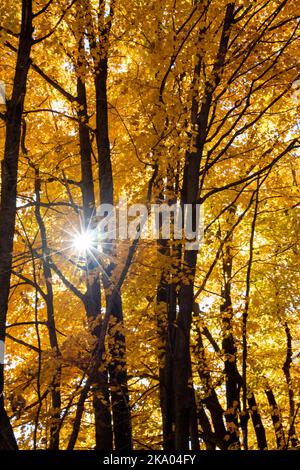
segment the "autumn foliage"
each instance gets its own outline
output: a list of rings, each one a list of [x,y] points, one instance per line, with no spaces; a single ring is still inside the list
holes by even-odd
[[[300,437],[299,312],[300,261],[299,90],[299,2],[284,0],[106,0],[0,0],[1,93],[6,95],[0,106],[1,187],[0,216],[0,341],[5,343],[5,364],[0,366],[0,449],[195,449],[297,449]],[[110,239],[85,252],[73,238],[97,227],[97,208],[102,204],[116,205],[125,196],[129,204],[183,204],[201,205],[205,235],[198,249],[186,250],[186,239]]]

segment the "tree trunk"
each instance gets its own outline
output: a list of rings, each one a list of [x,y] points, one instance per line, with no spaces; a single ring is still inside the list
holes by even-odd
[[[196,331],[197,335],[195,353],[198,360],[198,373],[201,380],[205,395],[201,402],[200,409],[204,403],[210,413],[214,429],[215,442],[218,441],[220,447],[223,449],[227,447],[227,442],[225,438],[227,434],[223,417],[224,413],[216,392],[213,386],[211,376],[208,367],[200,328],[196,323]],[[199,314],[199,305],[195,303],[194,308],[195,313]]]
[[[164,264],[157,289],[156,302],[156,318],[159,340],[159,349],[158,358],[159,362],[160,392],[160,404],[162,416],[163,434],[163,446],[164,450],[171,451],[175,450],[175,423],[174,408],[173,385],[173,376],[174,372],[173,355],[175,333],[176,309],[177,296],[176,291],[176,286],[172,281],[172,276],[171,272],[176,266],[169,266]],[[165,203],[171,205],[176,202],[176,196],[174,195],[173,180],[168,173],[167,187],[162,190],[163,180],[161,176],[156,180],[155,185],[158,192],[156,199],[157,204]],[[173,256],[171,256],[170,241],[162,238],[157,241],[158,254],[165,260],[168,259],[169,263],[173,265],[173,259],[178,259],[178,252],[173,248]],[[162,218],[159,217],[157,230],[161,234],[162,226]],[[170,195],[170,199],[166,200],[167,195]]]
[[[269,388],[265,390],[265,391],[269,404],[271,408],[271,417],[275,433],[276,439],[277,448],[282,450],[283,449],[284,449],[286,443],[284,431],[281,418],[280,411],[277,404],[275,397],[272,390]]]
[[[110,384],[112,408],[114,437],[115,449],[121,451],[126,451],[131,450],[132,446],[131,435],[131,416],[129,402],[129,395],[127,381],[126,348],[125,337],[122,331],[123,325],[123,314],[122,309],[121,296],[117,295],[113,303],[112,310],[112,318],[116,318],[117,322],[112,328],[109,328],[108,335],[109,347],[111,359],[109,365]],[[110,296],[107,296],[106,305],[108,305]]]
[[[156,313],[158,328],[158,332],[160,339],[159,364],[160,390],[160,404],[162,416],[163,432],[163,446],[164,450],[170,451],[174,450],[175,446],[174,437],[175,439],[174,430],[175,425],[174,418],[174,407],[172,389],[173,373],[174,369],[173,364],[173,350],[174,328],[175,315],[172,308],[172,303],[170,297],[172,287],[166,281],[164,272],[163,271],[157,291],[157,300]],[[174,291],[172,295],[176,295]]]
[[[222,290],[222,294],[223,302],[220,307],[221,318],[223,327],[223,334],[222,347],[224,354],[225,384],[226,382],[226,411],[225,415],[229,439],[227,441],[228,448],[240,448],[239,431],[239,423],[238,416],[240,408],[240,391],[242,383],[241,377],[238,371],[237,364],[237,350],[233,334],[232,324],[233,312],[232,308],[231,291],[232,263],[232,251],[231,249],[232,235],[228,238],[223,255],[223,270],[224,284]],[[231,216],[236,212],[234,208],[230,210]],[[230,223],[230,214],[228,222]]]
[[[126,347],[125,337],[122,332],[124,324],[121,294],[117,293],[113,306],[111,316],[114,322],[114,328],[109,330],[109,345],[112,361],[109,367],[110,380],[112,385],[111,392],[115,449],[124,451],[132,449],[131,413],[130,412],[128,387],[127,380]],[[110,204],[112,208],[114,204],[114,191],[108,125],[107,77],[108,69],[107,58],[100,59],[96,72],[95,82],[96,98],[96,137],[98,153],[98,161],[100,192],[100,204]],[[110,298],[111,281],[115,267],[115,263],[111,262],[109,266],[105,269],[103,280],[104,287],[106,291],[106,305],[108,305]],[[116,258],[116,251],[114,243],[106,237],[103,249],[104,254],[108,255],[109,259]],[[110,214],[106,215],[109,219]]]
[[[37,168],[35,168],[35,193],[36,199],[35,210],[35,214],[39,229],[41,238],[42,252],[42,261],[43,271],[46,287],[47,324],[48,328],[51,349],[56,361],[56,368],[51,383],[51,396],[52,406],[50,422],[50,441],[49,450],[59,450],[60,425],[59,427],[61,410],[61,393],[60,389],[61,383],[61,356],[56,332],[54,308],[54,301],[52,281],[52,271],[50,265],[51,261],[50,252],[48,246],[46,230],[40,209],[40,198],[41,184],[39,176],[39,172]]]
[[[199,434],[198,425],[198,417],[196,400],[194,387],[192,385],[191,390],[191,399],[192,403],[190,415],[190,432],[191,446],[191,450],[198,451],[200,450]]]
[[[214,440],[214,436],[210,421],[209,420],[206,414],[204,407],[200,404],[197,408],[197,412],[199,424],[201,428],[202,432],[200,436],[204,442],[206,447],[206,450],[214,450],[216,449],[216,445]]]
[[[252,421],[256,437],[258,448],[260,450],[267,450],[268,447],[267,444],[265,429],[262,421],[261,416],[258,410],[258,406],[256,402],[255,396],[252,391],[248,396],[248,401],[249,411]]]
[[[92,151],[88,123],[88,118],[86,92],[86,86],[83,78],[78,73],[77,84],[77,97],[79,105],[78,115],[79,121],[79,132],[81,163],[81,187],[83,203],[83,229],[92,231],[96,229],[94,220],[96,214],[95,199],[92,164]],[[96,379],[92,386],[94,415],[95,419],[95,438],[97,450],[111,450],[113,446],[112,425],[110,407],[110,402],[107,370],[96,373]],[[92,322],[100,318],[101,310],[101,294],[99,274],[99,267],[97,264],[97,248],[95,245],[95,253],[91,254],[87,253],[87,258],[86,262],[87,270],[87,276],[85,301],[85,306],[87,317]],[[92,334],[99,338],[100,330],[100,324],[93,327]],[[83,51],[82,38],[80,42],[79,61],[78,65],[80,70],[82,65],[80,56],[80,52]]]
[[[285,362],[283,366],[283,370],[285,377],[288,391],[289,403],[290,426],[289,433],[290,438],[292,447],[297,447],[298,443],[298,439],[296,433],[295,422],[295,408],[294,391],[292,385],[291,368],[293,352],[292,349],[292,338],[290,329],[287,322],[285,322],[284,327],[285,327],[286,339],[287,345],[286,358]]]
[[[192,406],[190,390],[192,378],[191,376],[190,343],[191,314],[193,306],[193,284],[182,285],[179,297],[179,312],[177,320],[177,326],[175,334],[174,357],[174,379],[173,383],[174,391],[175,415],[175,450],[189,450],[189,431],[190,415]]]
[[[174,352],[174,373],[175,417],[176,428],[175,435],[175,446],[177,450],[189,449],[189,412],[192,404],[188,401],[190,382],[190,336],[191,318],[194,301],[194,282],[198,250],[187,250],[184,255],[183,275],[186,279],[181,283],[179,295],[179,307]],[[213,86],[210,80],[205,86],[204,99],[198,113],[198,90],[195,90],[195,94],[192,102],[191,119],[192,128],[197,132],[195,140],[195,151],[186,153],[183,177],[183,182],[181,198],[181,208],[186,204],[192,204],[193,229],[197,229],[195,222],[197,218],[197,208],[196,203],[199,198],[200,187],[199,182],[199,173],[207,132],[208,120],[213,94],[220,81],[220,76],[224,63],[229,41],[229,32],[233,19],[234,3],[227,4],[219,48],[213,70]],[[195,72],[200,71],[201,58],[199,54]]]
[[[30,55],[32,43],[32,0],[22,0],[22,20],[15,75],[13,85],[12,98],[7,102],[6,125],[6,134],[4,154],[4,158],[2,162],[2,178],[0,212],[0,329],[0,339],[4,344],[5,338],[6,318],[8,306],[8,302],[12,262],[13,242],[15,226],[17,190],[17,178],[22,116],[26,91],[26,87],[27,77],[30,65]],[[17,449],[16,441],[5,410],[3,393],[4,389],[4,364],[0,364],[0,449]]]

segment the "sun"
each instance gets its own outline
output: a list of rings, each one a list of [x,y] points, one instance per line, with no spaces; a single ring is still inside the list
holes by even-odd
[[[75,234],[73,238],[72,244],[75,250],[80,253],[85,253],[93,248],[94,244],[94,240],[91,232],[87,231],[83,231],[85,232],[80,232]]]

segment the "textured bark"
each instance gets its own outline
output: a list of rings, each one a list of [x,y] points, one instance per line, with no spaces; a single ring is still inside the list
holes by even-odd
[[[160,367],[159,371],[160,383],[160,403],[162,415],[163,431],[163,446],[164,450],[170,451],[174,450],[175,443],[174,440],[174,429],[175,425],[174,418],[174,407],[172,390],[173,372],[173,353],[172,353],[174,333],[174,323],[176,316],[175,312],[173,311],[171,299],[170,300],[171,287],[166,281],[164,272],[160,280],[157,291],[157,317],[158,329],[160,340],[160,348],[159,361]]]
[[[94,185],[92,163],[92,151],[88,123],[87,103],[85,82],[83,77],[79,75],[77,79],[77,97],[79,105],[78,115],[79,121],[79,132],[81,163],[81,187],[83,203],[83,224],[84,230],[91,230],[95,229],[95,224],[94,219],[96,214]],[[113,447],[112,426],[107,369],[96,374],[92,386],[94,415],[95,419],[95,438],[97,450],[111,450]],[[96,259],[97,254],[95,246],[95,256],[87,254],[87,278],[85,300],[85,306],[87,317],[90,321],[97,322],[101,313],[101,294],[99,274],[99,269]],[[92,334],[98,338],[100,333],[100,324],[92,327]],[[79,57],[79,70],[82,65],[80,55]],[[80,52],[84,49],[80,41]]]
[[[194,281],[197,258],[197,250],[185,251],[183,273],[189,280],[189,284],[181,283],[179,295],[179,309],[174,350],[174,383],[175,421],[176,425],[175,436],[175,446],[177,450],[189,449],[189,415],[191,404],[189,399],[190,365],[190,332],[194,293]],[[229,32],[233,19],[234,4],[227,4],[219,48],[213,70],[214,83],[205,83],[205,95],[198,113],[197,92],[192,104],[191,123],[194,129],[197,125],[198,130],[195,141],[195,152],[186,152],[186,159],[184,167],[181,201],[181,205],[193,204],[193,219],[196,220],[196,201],[198,201],[200,188],[199,181],[199,173],[207,132],[208,120],[213,94],[220,81],[220,74],[223,67],[228,46],[229,38]],[[196,67],[200,70],[201,57],[199,55]]]
[[[7,101],[6,126],[6,134],[4,154],[1,177],[2,181],[1,191],[0,214],[0,331],[0,341],[5,341],[6,317],[8,306],[8,302],[12,262],[13,242],[16,212],[17,182],[18,165],[21,131],[21,124],[26,88],[27,77],[30,65],[30,54],[32,43],[32,0],[23,0],[22,5],[22,20],[15,75],[11,100]],[[0,364],[0,449],[15,449],[17,446],[4,406],[4,399],[3,395],[4,385],[4,365]]]
[[[212,430],[210,422],[202,405],[197,406],[197,412],[199,424],[202,430],[202,432],[200,435],[204,442],[206,447],[206,450],[214,450],[216,449],[216,445],[214,441],[214,437],[213,430]]]
[[[110,352],[112,359],[109,369],[110,378],[112,386],[111,392],[113,419],[114,442],[116,450],[130,450],[132,446],[131,416],[129,402],[129,396],[127,380],[126,349],[125,335],[122,332],[124,324],[121,294],[117,293],[114,297],[111,316],[115,322],[114,328],[109,330],[113,335],[109,334],[110,339],[109,342]],[[108,63],[107,57],[100,59],[95,71],[96,75],[95,79],[96,101],[96,136],[98,155],[98,161],[100,192],[100,204],[110,204],[112,207],[114,203],[114,189],[109,137],[108,116],[107,85]],[[115,267],[114,261],[107,267],[103,280],[104,287],[106,291],[106,306],[110,301],[110,292],[112,285],[111,280]],[[107,238],[104,245],[103,252],[111,258],[117,257],[115,247]],[[104,32],[104,37],[107,37],[108,32]]]
[[[233,315],[231,295],[232,260],[232,252],[231,247],[232,237],[229,238],[223,253],[223,270],[224,284],[222,290],[222,294],[223,302],[220,307],[221,316],[223,328],[223,334],[222,347],[224,354],[224,366],[226,390],[226,411],[225,416],[227,425],[228,435],[227,444],[229,448],[240,448],[239,433],[239,424],[238,415],[240,408],[240,392],[242,381],[237,366],[237,350],[233,334],[232,325],[232,319]],[[234,216],[235,210],[234,208],[229,212]]]
[[[214,434],[215,442],[218,442],[219,447],[223,449],[227,448],[227,442],[225,438],[227,434],[224,422],[224,412],[220,403],[216,392],[213,386],[211,377],[207,363],[202,336],[200,328],[196,325],[197,340],[195,352],[198,359],[198,373],[202,383],[205,395],[201,401],[207,408],[210,414],[214,429]],[[194,311],[197,305],[198,312],[199,314],[199,309],[198,304],[194,304]]]
[[[191,450],[197,451],[200,450],[199,434],[198,425],[198,417],[196,400],[194,387],[191,387],[190,389],[192,405],[191,407],[190,418],[190,434],[191,446]]]
[[[54,306],[54,299],[52,283],[52,271],[50,266],[51,262],[50,251],[48,247],[46,229],[40,209],[40,198],[41,184],[39,176],[39,172],[37,168],[35,168],[35,193],[36,199],[35,210],[35,214],[39,229],[41,238],[42,252],[42,263],[46,289],[46,293],[47,323],[51,348],[56,361],[56,367],[50,387],[51,389],[51,393],[52,409],[50,421],[50,441],[49,450],[58,450],[59,448],[60,423],[61,403],[61,394],[60,390],[61,380],[61,356],[56,332]]]
[[[162,416],[163,434],[163,449],[170,451],[175,450],[175,423],[174,408],[173,385],[174,364],[173,363],[173,353],[175,333],[176,309],[177,296],[176,293],[176,284],[172,282],[172,278],[170,266],[164,264],[157,289],[156,304],[156,317],[159,339],[160,343],[159,352],[160,402]],[[157,204],[163,203],[171,205],[176,202],[176,197],[173,185],[174,182],[173,173],[168,172],[167,185],[165,193],[159,189],[163,181],[162,178],[158,178],[155,183],[156,189],[158,191]],[[160,238],[157,243],[158,252],[163,261],[167,259],[171,265],[178,260],[179,254],[174,247],[172,256],[171,258],[170,243],[167,239]],[[162,218],[159,216],[158,225],[159,234],[162,228]],[[170,197],[167,201],[168,194]],[[176,267],[172,266],[173,270]]]
[[[269,388],[265,390],[265,391],[269,404],[271,408],[271,417],[273,425],[276,438],[276,442],[278,450],[279,449],[284,449],[286,443],[285,439],[285,435],[282,423],[280,411],[277,404],[273,391]]]
[[[184,450],[189,448],[189,429],[190,415],[192,404],[190,398],[190,393],[189,389],[192,378],[190,374],[191,369],[190,350],[190,337],[191,315],[193,304],[193,283],[191,284],[182,286],[179,295],[179,313],[177,319],[177,326],[175,334],[174,355],[174,378],[173,382],[174,392],[175,414],[175,446],[176,450]],[[195,260],[188,259],[191,263],[195,265]],[[192,258],[194,254],[189,253],[188,258]],[[194,267],[191,274],[194,278]]]
[[[248,396],[248,403],[249,411],[252,421],[256,437],[258,448],[260,450],[267,450],[268,447],[267,444],[265,429],[259,412],[257,403],[255,397],[255,396],[252,391]]]
[[[109,347],[111,359],[109,365],[110,385],[113,421],[113,425],[115,449],[120,451],[131,450],[132,446],[131,429],[131,415],[129,403],[129,395],[127,381],[126,348],[125,337],[122,332],[123,324],[123,315],[121,297],[118,293],[112,303],[112,317],[117,320],[116,326],[113,326],[113,331],[108,330]],[[107,306],[111,297],[107,295]]]
[[[292,385],[291,370],[293,352],[292,347],[292,338],[290,329],[286,321],[284,327],[285,328],[287,349],[286,354],[286,358],[285,362],[283,366],[283,370],[285,377],[288,391],[289,403],[290,427],[289,431],[289,435],[292,447],[296,447],[298,444],[298,439],[296,434],[295,421],[295,408],[294,391]]]
[[[242,319],[242,393],[242,404],[241,425],[243,437],[243,446],[244,450],[248,450],[248,426],[249,414],[247,408],[248,385],[247,380],[247,365],[248,353],[247,332],[247,328],[249,305],[251,286],[251,275],[253,259],[253,249],[255,236],[255,232],[258,212],[259,200],[259,181],[258,179],[255,200],[254,214],[251,226],[251,231],[249,247],[249,259],[247,268],[246,281],[245,304]]]

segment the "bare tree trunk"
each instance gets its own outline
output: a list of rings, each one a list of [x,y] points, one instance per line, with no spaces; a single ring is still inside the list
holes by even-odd
[[[166,282],[165,275],[163,271],[157,290],[157,301],[156,313],[160,342],[159,361],[160,367],[159,371],[160,383],[160,404],[162,416],[163,432],[163,446],[164,450],[173,451],[175,446],[174,437],[174,407],[172,390],[173,370],[173,351],[174,329],[174,323],[176,315],[172,307],[172,302],[170,298],[171,290],[171,286]],[[175,308],[176,306],[176,295],[173,288],[172,294],[175,295]]]
[[[273,425],[276,438],[276,440],[277,448],[282,450],[285,446],[286,441],[285,440],[285,435],[282,423],[282,421],[279,408],[278,407],[277,402],[274,395],[272,390],[269,388],[265,390],[265,391],[269,404],[271,408],[271,417]]]
[[[18,164],[21,130],[21,124],[26,88],[27,77],[30,65],[30,55],[32,43],[32,0],[22,0],[22,19],[18,53],[12,94],[12,98],[7,102],[6,125],[6,134],[4,154],[4,158],[2,162],[2,177],[0,212],[0,325],[0,340],[4,343],[5,339],[6,317],[8,306],[8,302],[12,262],[13,241],[15,226],[16,209]],[[4,364],[0,364],[0,449],[17,449],[16,441],[4,407]]]
[[[115,449],[124,451],[132,449],[131,426],[131,415],[129,403],[129,395],[127,381],[126,348],[125,337],[122,332],[123,322],[123,314],[122,309],[121,296],[117,295],[113,303],[112,310],[112,318],[117,318],[117,323],[113,327],[113,332],[110,328],[108,332],[108,337],[111,359],[109,365],[110,386],[113,420],[113,425]],[[107,296],[107,306],[111,296]]]
[[[190,337],[191,315],[193,304],[193,284],[181,286],[179,302],[179,312],[177,320],[177,327],[175,335],[174,356],[174,380],[173,384],[174,390],[175,414],[175,421],[176,425],[175,432],[175,446],[176,450],[180,450],[189,449],[189,426],[192,403],[190,399],[190,391],[189,389],[192,378],[190,373],[191,369],[190,352]],[[186,257],[195,267],[195,260],[191,259],[194,255],[190,253]],[[194,278],[194,268],[191,274]]]
[[[223,302],[220,307],[221,318],[223,327],[223,334],[222,347],[224,354],[224,361],[226,392],[226,403],[227,407],[225,415],[229,437],[227,444],[229,448],[240,448],[239,431],[239,423],[238,416],[240,408],[240,391],[242,383],[241,377],[238,371],[237,364],[237,350],[233,333],[232,321],[233,315],[231,295],[232,259],[232,251],[231,249],[232,235],[230,235],[223,251],[223,274],[224,282],[222,290],[222,294]],[[230,219],[235,213],[235,207],[229,210],[228,222],[230,223]]]
[[[189,283],[181,283],[179,295],[179,309],[174,350],[174,373],[175,417],[176,426],[175,437],[175,446],[177,450],[189,449],[189,412],[191,408],[191,404],[188,399],[189,394],[190,370],[190,336],[191,318],[194,301],[194,282],[197,259],[197,250],[187,250],[184,255],[183,273]],[[198,201],[200,188],[199,183],[199,173],[207,132],[208,120],[213,94],[220,81],[220,76],[224,63],[229,41],[229,32],[233,19],[234,3],[227,4],[219,48],[213,70],[214,83],[212,87],[211,82],[205,83],[205,95],[198,113],[197,94],[193,100],[191,118],[192,127],[198,129],[195,141],[195,152],[187,152],[184,168],[181,202],[182,208],[186,204],[192,204],[193,222],[197,220],[196,211],[197,213],[196,201]],[[199,55],[199,65],[201,60]]]
[[[46,287],[46,293],[47,323],[51,349],[55,357],[56,363],[56,367],[50,387],[51,387],[51,396],[52,406],[50,422],[50,441],[49,450],[59,450],[60,425],[59,427],[61,408],[61,393],[60,389],[61,383],[61,356],[56,332],[54,308],[54,301],[52,281],[52,271],[50,266],[51,262],[50,252],[48,246],[45,224],[44,223],[40,209],[40,199],[41,183],[38,170],[35,166],[35,194],[36,198],[35,209],[35,214],[39,229],[41,238],[42,252],[42,261],[43,271]]]
[[[223,417],[224,413],[216,392],[213,386],[211,376],[208,367],[202,338],[202,334],[198,325],[196,325],[197,341],[195,349],[195,353],[198,360],[198,373],[202,383],[205,395],[205,396],[201,401],[206,407],[210,413],[214,429],[215,442],[219,442],[219,446],[224,450],[227,446],[227,442],[225,438],[227,434]],[[199,314],[199,306],[195,302],[194,307],[195,313]]]
[[[284,325],[286,335],[287,349],[286,354],[286,358],[285,362],[283,366],[283,370],[285,377],[288,391],[289,403],[290,424],[289,433],[290,438],[292,447],[296,447],[298,444],[298,439],[296,434],[295,423],[295,408],[294,391],[292,385],[292,381],[290,369],[291,368],[293,351],[292,350],[292,338],[290,329],[286,321]]]
[[[114,331],[113,336],[110,334],[109,346],[112,361],[109,367],[110,380],[112,385],[111,392],[113,420],[114,441],[116,450],[130,450],[132,446],[131,416],[129,402],[129,396],[127,380],[126,349],[125,335],[122,332],[124,324],[121,294],[117,293],[114,298],[111,315],[115,322],[114,328],[109,330],[109,334]],[[100,204],[107,204],[114,205],[114,189],[109,137],[107,89],[108,61],[107,56],[100,59],[95,70],[96,112],[96,137],[98,153],[98,161],[100,192]],[[115,267],[115,263],[111,262],[107,268],[103,279],[104,287],[106,291],[106,306],[110,301],[110,297],[111,281]],[[116,250],[114,244],[109,239],[105,239],[103,252],[111,258],[116,257]],[[108,38],[110,25],[103,33],[106,42]]]
[[[199,451],[200,449],[199,435],[198,424],[198,420],[197,407],[195,393],[195,391],[193,385],[190,389],[192,405],[190,415],[190,434],[191,446],[191,450],[194,450]]]
[[[259,180],[258,178],[255,200],[254,214],[251,226],[251,230],[249,248],[249,259],[247,268],[246,281],[245,304],[242,319],[242,392],[242,404],[241,425],[243,436],[243,446],[244,450],[248,450],[248,426],[249,414],[247,409],[248,397],[247,371],[248,345],[247,342],[247,327],[249,304],[251,285],[251,274],[253,258],[253,249],[259,202]]]
[[[267,444],[265,429],[259,412],[257,403],[253,392],[252,392],[248,394],[248,403],[249,411],[252,421],[256,437],[258,448],[260,450],[267,450],[268,447]]]
[[[200,433],[200,436],[204,442],[206,447],[206,450],[215,450],[216,448],[216,444],[214,440],[214,434],[212,429],[211,424],[202,405],[198,405],[197,410],[198,420],[203,433]]]
[[[80,106],[78,111],[79,125],[80,155],[81,153],[81,187],[83,203],[83,224],[84,230],[91,230],[95,229],[94,219],[96,214],[94,184],[93,180],[92,157],[92,152],[88,122],[86,90],[84,79],[78,73],[77,84],[77,98]],[[97,450],[109,450],[113,448],[112,424],[111,418],[109,390],[108,383],[108,375],[107,370],[96,374],[95,381],[92,386],[94,415],[95,417],[95,438]],[[96,260],[97,253],[91,255],[87,252],[87,258],[86,262],[87,270],[87,281],[86,285],[85,306],[87,317],[93,321],[100,319],[101,309],[101,294],[99,272],[99,267]],[[79,71],[82,65],[80,55],[83,50],[83,38],[81,38],[79,52]],[[99,338],[100,330],[100,324],[93,328],[92,334]]]
[[[160,344],[159,351],[160,403],[162,416],[163,434],[163,446],[164,450],[171,451],[175,449],[175,422],[174,409],[173,386],[173,374],[174,370],[173,361],[173,353],[175,333],[176,309],[177,298],[176,289],[176,285],[173,281],[171,271],[176,267],[163,265],[162,271],[157,289],[156,302],[156,319]],[[159,204],[163,203],[171,205],[176,202],[176,195],[174,195],[173,180],[173,176],[168,170],[167,186],[162,191],[163,178],[160,176],[155,183],[156,189],[158,191],[157,202]],[[177,261],[179,257],[177,250],[173,248],[173,252],[171,256],[170,240],[160,238],[157,243],[158,253],[164,260],[168,259],[170,264],[173,265],[173,260]],[[161,233],[162,227],[162,218],[159,217],[157,230]],[[167,201],[168,194],[170,197]]]

